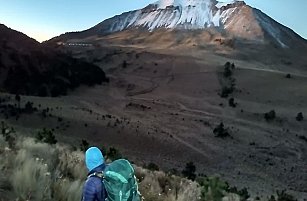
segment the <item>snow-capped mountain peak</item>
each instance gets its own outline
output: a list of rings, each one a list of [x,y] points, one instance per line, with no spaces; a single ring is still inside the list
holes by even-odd
[[[122,29],[135,26],[145,27],[151,30],[162,27],[167,28],[178,28],[195,29],[211,27],[217,27],[221,26],[220,22],[226,20],[228,12],[224,13],[220,9],[228,4],[233,4],[238,1],[219,2],[214,0],[160,0],[137,12],[131,17],[131,21],[127,24],[129,26],[121,26]]]
[[[131,29],[137,29],[151,32],[157,29],[185,29],[189,30],[213,28],[229,37],[263,43],[264,42],[272,42],[284,48],[294,46],[293,44],[300,44],[301,38],[291,30],[277,22],[259,10],[246,5],[244,1],[234,0],[158,0],[142,9],[126,12],[108,19],[85,31],[74,34],[80,37],[87,37],[95,35],[104,35]]]

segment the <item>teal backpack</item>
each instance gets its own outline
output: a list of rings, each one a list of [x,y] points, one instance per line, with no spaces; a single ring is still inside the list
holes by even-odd
[[[108,196],[107,200],[110,201],[141,201],[141,197],[139,192],[134,170],[132,166],[129,161],[123,159],[119,159],[114,161],[108,165],[107,166],[103,174],[103,182],[106,190],[108,194]]]

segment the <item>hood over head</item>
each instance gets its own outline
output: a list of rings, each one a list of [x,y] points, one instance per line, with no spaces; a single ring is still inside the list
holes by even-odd
[[[103,164],[104,164],[104,158],[102,154],[102,153],[99,148],[95,147],[91,147],[86,151],[85,156],[85,161],[88,171],[90,171]]]

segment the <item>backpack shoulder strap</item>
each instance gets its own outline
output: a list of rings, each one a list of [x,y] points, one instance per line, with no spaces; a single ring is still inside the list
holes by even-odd
[[[104,173],[102,172],[95,172],[87,176],[87,178],[96,177],[103,179],[104,177]]]

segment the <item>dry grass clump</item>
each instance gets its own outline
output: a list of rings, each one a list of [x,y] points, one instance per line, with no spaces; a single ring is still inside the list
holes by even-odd
[[[54,200],[59,201],[70,201],[81,200],[81,197],[84,180],[78,180],[71,182],[70,180],[66,179],[60,179],[62,180],[57,180],[54,184],[54,192],[56,192],[54,195]]]
[[[87,171],[84,162],[84,153],[83,153],[79,151],[72,151],[71,153],[67,147],[60,146],[56,146],[59,151],[58,158],[59,159],[58,168],[59,172],[63,175],[60,176],[63,177],[69,178],[72,180],[85,180],[87,175]]]
[[[137,177],[140,181],[139,184],[140,190],[146,201],[147,200],[154,200],[173,201],[177,200],[178,201],[184,201],[188,200],[191,201],[195,201],[200,199],[201,191],[200,186],[195,182],[172,175],[168,175],[163,172],[159,171],[150,171],[139,167],[135,167]]]
[[[86,170],[83,163],[83,154],[78,152],[71,152],[66,146],[60,146],[50,145],[43,143],[39,143],[30,138],[21,138],[17,140],[14,150],[9,149],[7,144],[1,135],[0,140],[1,149],[0,150],[0,200],[5,198],[6,201],[13,200],[47,201],[51,200],[68,201],[81,200],[81,189],[86,176]]]
[[[11,183],[13,187],[14,193],[22,200],[51,200],[51,175],[48,168],[48,165],[42,161],[38,158],[36,159],[32,158],[30,154],[25,150],[19,150],[15,159],[15,165],[12,172],[10,176]]]

